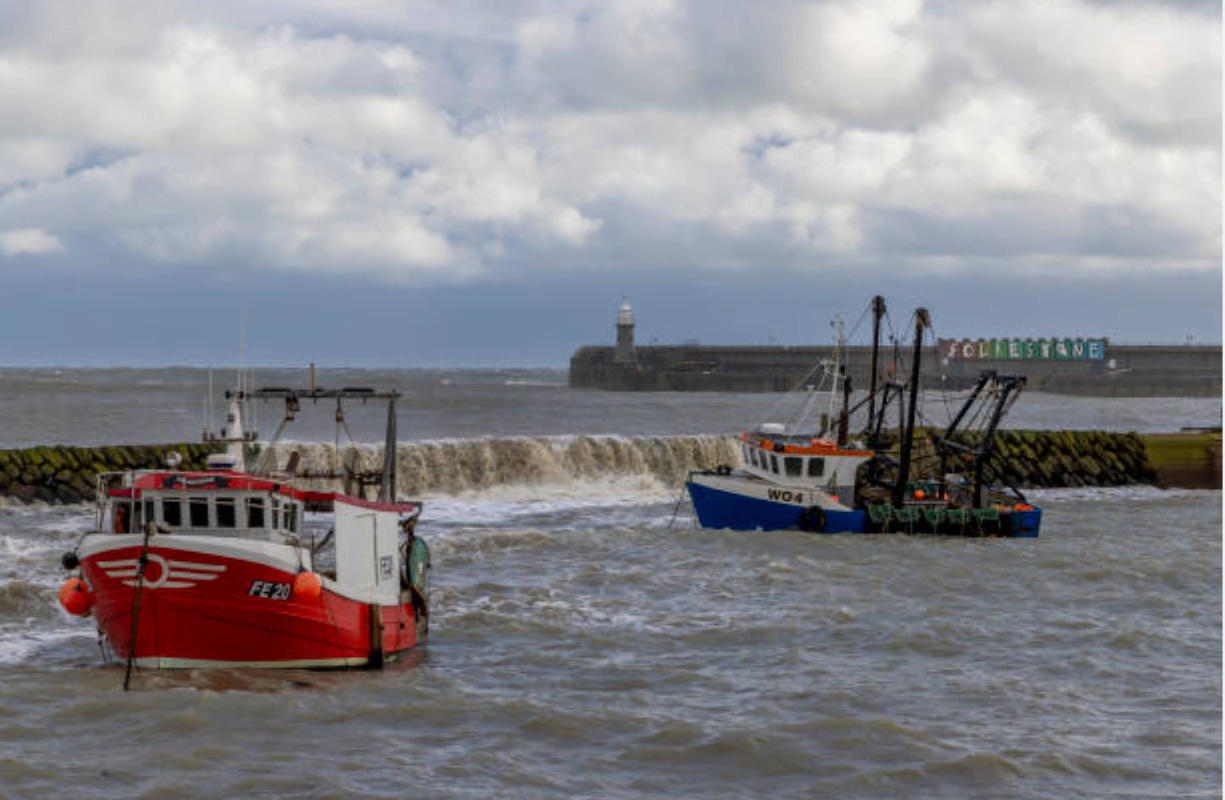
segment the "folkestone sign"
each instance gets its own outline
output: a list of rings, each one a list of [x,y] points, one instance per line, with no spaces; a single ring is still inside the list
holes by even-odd
[[[1102,360],[1105,356],[1107,339],[1003,339],[981,340],[942,340],[938,344],[942,358],[952,360],[984,360],[1001,361],[1024,360]]]

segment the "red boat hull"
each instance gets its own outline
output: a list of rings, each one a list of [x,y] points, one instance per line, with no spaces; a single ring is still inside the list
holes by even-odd
[[[418,618],[408,592],[402,592],[400,605],[377,605],[340,594],[327,581],[315,597],[294,596],[295,571],[279,568],[257,554],[246,556],[237,548],[223,555],[224,547],[213,547],[209,553],[197,547],[186,548],[164,543],[150,543],[143,582],[136,576],[141,545],[116,547],[82,557],[81,570],[95,593],[94,617],[119,658],[126,659],[134,642],[135,664],[146,667],[177,668],[208,667],[332,668],[374,665],[418,644]]]

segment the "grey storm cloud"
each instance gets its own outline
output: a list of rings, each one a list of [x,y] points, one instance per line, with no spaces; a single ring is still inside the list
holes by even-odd
[[[677,272],[818,271],[839,265],[941,272],[982,269],[983,259],[1016,275],[1221,270],[1221,28],[1218,4],[1125,2],[856,2],[624,0],[617,2],[443,2],[169,3],[66,0],[53,4],[9,4],[0,17],[0,266],[36,262],[65,271],[122,262],[130,269],[253,269],[304,275],[359,275],[395,284],[434,285],[514,280],[548,272],[598,272],[623,262],[662,264]]]

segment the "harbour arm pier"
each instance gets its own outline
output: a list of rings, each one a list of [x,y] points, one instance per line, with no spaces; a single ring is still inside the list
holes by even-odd
[[[1029,390],[1059,394],[1108,397],[1209,397],[1222,395],[1222,347],[1218,344],[1114,344],[1107,339],[1052,338],[1048,339],[972,339],[944,340],[924,350],[922,380],[926,386],[958,390],[970,387],[984,369],[1027,375]],[[834,346],[657,345],[635,346],[633,312],[627,301],[618,312],[615,345],[584,345],[575,352],[569,363],[569,386],[616,391],[786,392],[800,387],[809,377],[815,365],[834,356]],[[867,387],[871,347],[850,345],[844,349],[849,374],[855,387]]]

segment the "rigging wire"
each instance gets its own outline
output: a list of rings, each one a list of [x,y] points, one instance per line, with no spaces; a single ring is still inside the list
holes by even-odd
[[[798,432],[803,421],[807,419],[816,400],[816,391],[808,391],[804,402],[797,412],[789,422],[788,426],[793,432]]]
[[[845,336],[847,343],[853,341],[856,334],[872,309],[872,302],[870,301],[865,307],[851,329],[850,333]],[[844,354],[848,375],[850,374],[851,356],[851,352],[848,348]]]
[[[821,362],[817,362],[804,376],[796,387],[783,394],[780,398],[773,403],[767,411],[765,417],[758,422],[755,428],[760,428],[760,425],[770,420],[782,405],[790,399],[791,395],[798,391],[805,389],[809,384],[810,380],[819,369],[823,366]]]
[[[869,302],[852,328],[850,334],[847,335],[847,340],[851,341],[871,310],[873,305]]]
[[[831,366],[829,359],[820,359],[797,383],[794,388],[787,392],[769,408],[764,418],[758,424],[758,428],[763,423],[769,421],[779,410],[782,405],[790,400],[792,395],[802,391],[808,395],[798,413],[791,418],[787,425],[793,430],[797,430],[810,416],[816,400],[815,395],[828,392],[832,396],[841,377]],[[845,345],[852,340],[865,320],[872,307],[870,302],[864,308],[853,326],[849,335],[845,333],[845,326],[839,327],[839,334],[835,341],[836,356],[841,358],[848,371],[850,366],[850,354]],[[820,375],[814,389],[810,389],[814,377],[819,371]]]

